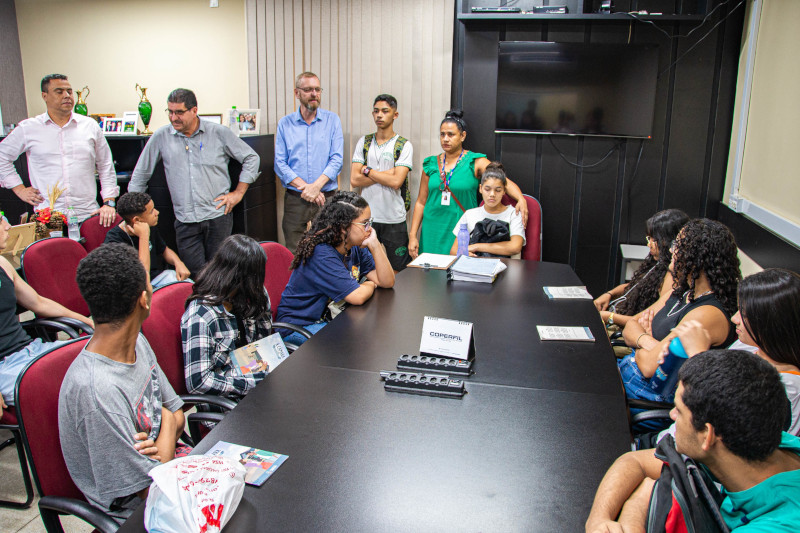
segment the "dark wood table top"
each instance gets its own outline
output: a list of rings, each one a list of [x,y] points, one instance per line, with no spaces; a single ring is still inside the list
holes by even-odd
[[[408,269],[400,275],[394,291],[379,291],[368,305],[348,309],[287,360],[256,388],[196,448],[197,454],[224,440],[286,454],[290,457],[262,487],[246,487],[242,501],[226,531],[579,531],[583,528],[597,485],[608,466],[631,446],[625,406],[614,358],[591,302],[549,302],[540,286],[580,283],[568,266],[510,261],[510,268],[492,285],[447,283],[443,272]],[[393,369],[399,352],[417,353],[424,314],[474,321],[478,373],[467,381],[468,394],[462,400],[385,392],[376,370]],[[535,324],[591,326],[598,343],[539,343]],[[120,531],[143,531],[143,504]]]

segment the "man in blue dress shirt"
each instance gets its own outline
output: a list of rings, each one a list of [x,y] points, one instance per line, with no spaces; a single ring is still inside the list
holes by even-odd
[[[343,160],[343,137],[340,119],[335,113],[319,108],[322,94],[319,78],[311,72],[305,72],[297,76],[294,93],[300,104],[298,111],[285,116],[279,121],[275,141],[275,172],[285,187],[284,212],[282,226],[287,247],[293,252],[306,229],[308,223],[317,213],[319,209],[336,191]]]

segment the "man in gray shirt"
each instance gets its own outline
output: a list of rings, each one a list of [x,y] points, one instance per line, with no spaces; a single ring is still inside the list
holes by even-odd
[[[242,199],[250,184],[257,180],[260,158],[252,149],[225,126],[201,120],[197,113],[197,101],[194,93],[186,89],[176,89],[168,95],[167,111],[171,124],[158,129],[143,149],[132,175],[128,192],[144,192],[159,159],[163,160],[168,185],[176,217],[175,226],[178,253],[194,277],[214,254],[222,241],[231,234],[233,223],[231,211]],[[241,162],[242,168],[238,184],[232,192],[228,164],[231,158]]]
[[[160,462],[164,463],[187,452],[184,447],[175,445],[184,428],[183,402],[175,393],[157,363],[155,355],[140,331],[142,323],[149,314],[152,291],[143,266],[134,250],[128,245],[114,243],[98,247],[79,263],[76,281],[96,323],[95,333],[67,371],[59,394],[58,419],[61,448],[70,476],[89,502],[121,522],[131,514],[146,496],[151,482],[148,472]]]

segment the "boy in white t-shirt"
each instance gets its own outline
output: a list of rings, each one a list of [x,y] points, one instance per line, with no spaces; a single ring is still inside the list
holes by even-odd
[[[455,237],[450,253],[456,255],[458,246],[457,239],[461,225],[466,223],[470,235],[469,256],[483,255],[519,258],[522,248],[525,244],[525,230],[521,216],[513,206],[502,205],[502,199],[506,191],[506,176],[501,163],[491,162],[481,176],[480,191],[483,198],[484,205],[465,211],[453,230]],[[498,221],[505,224],[509,230],[507,239],[487,222]],[[485,221],[480,231],[475,231],[479,223]]]
[[[372,227],[376,232],[379,240],[385,247],[390,262],[395,273],[401,270],[411,261],[408,251],[408,235],[406,214],[408,209],[408,173],[412,168],[413,148],[410,142],[393,131],[393,122],[399,116],[396,99],[387,93],[375,97],[372,115],[378,131],[374,134],[369,134],[360,138],[355,148],[352,160],[350,184],[352,188],[361,187],[361,195],[369,204],[374,220]]]

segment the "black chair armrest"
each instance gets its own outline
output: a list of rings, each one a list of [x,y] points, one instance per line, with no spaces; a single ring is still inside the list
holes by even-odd
[[[273,322],[272,325],[273,329],[288,329],[298,333],[309,339],[312,337],[312,334],[302,327],[287,323],[281,322]]]
[[[55,339],[43,332],[49,329],[59,331],[65,333],[72,339],[77,339],[80,335],[76,329],[54,318],[34,318],[34,319],[22,322],[21,325],[30,335],[32,332],[34,337],[40,337],[49,342]]]
[[[236,407],[237,403],[228,398],[214,395],[201,395],[181,395],[180,397],[183,402],[190,405],[213,405],[225,411],[229,411]]]
[[[611,345],[615,347],[628,347],[623,338],[615,338],[611,337],[610,340]]]
[[[111,517],[86,502],[70,498],[47,496],[40,499],[38,505],[42,519],[48,532],[64,532],[57,515],[66,514],[75,516],[85,521],[102,533],[115,533],[120,526]]]
[[[675,405],[671,402],[664,402],[640,399],[628,399],[627,404],[629,408],[635,408],[649,410],[663,410],[670,411]]]
[[[203,436],[200,429],[203,427],[203,422],[208,422],[215,425],[223,420],[226,415],[223,413],[199,412],[188,414],[187,421],[190,437],[194,447],[202,440]]]
[[[90,326],[79,320],[73,318],[67,317],[58,317],[53,320],[61,322],[71,327],[88,335],[92,335],[94,333],[94,329]]]
[[[657,410],[649,410],[638,413],[632,416],[631,420],[631,424],[633,425],[640,422],[650,420],[669,420],[671,423],[670,410],[659,409]]]

